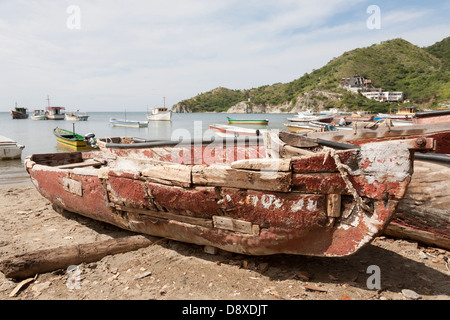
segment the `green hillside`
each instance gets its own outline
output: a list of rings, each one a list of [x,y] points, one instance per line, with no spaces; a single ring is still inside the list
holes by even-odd
[[[450,37],[448,37],[443,40],[429,47],[425,48],[426,51],[431,54],[435,56],[443,61],[447,70],[450,66]]]
[[[367,110],[377,112],[387,111],[391,105],[384,103],[380,103],[338,88],[340,79],[355,75],[359,75],[372,80],[374,86],[389,91],[403,91],[406,99],[410,100],[412,104],[430,107],[437,106],[440,102],[450,100],[450,40],[447,38],[427,48],[420,48],[402,39],[395,39],[371,46],[350,51],[331,61],[325,66],[288,83],[268,85],[246,90],[231,90],[223,88],[219,88],[179,103],[195,112],[216,111],[224,111],[239,102],[250,100],[252,104],[276,106],[290,101],[293,107],[304,93],[322,91],[337,93],[342,97],[340,101],[330,99],[323,95],[317,95],[309,100],[312,107],[319,105],[326,108],[339,107],[345,107],[351,110]]]

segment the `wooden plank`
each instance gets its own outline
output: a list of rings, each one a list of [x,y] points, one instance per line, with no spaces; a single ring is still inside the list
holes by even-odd
[[[213,219],[215,228],[221,229],[248,234],[253,234],[253,232],[252,223],[247,221],[240,220],[234,219],[228,217],[220,216],[214,216]]]
[[[266,150],[266,154],[268,158],[273,158],[275,159],[284,157],[284,152],[283,147],[285,143],[279,139],[278,134],[277,132],[268,130],[264,130],[262,134],[264,142],[264,146]]]
[[[84,162],[70,164],[62,165],[61,165],[56,168],[63,169],[67,169],[80,168],[90,166],[100,166],[104,163],[91,159],[90,159],[83,161]]]
[[[154,161],[150,161],[144,165],[146,167],[142,171],[143,176],[160,180],[173,181],[183,185],[187,187],[191,185],[191,173],[192,169],[191,166],[179,164],[164,162]]]
[[[327,198],[327,213],[328,217],[332,217],[335,218],[340,217],[341,213],[341,195],[339,194],[329,194]]]
[[[145,215],[168,220],[172,220],[190,224],[195,225],[211,228],[213,227],[213,221],[209,219],[198,218],[170,213],[171,212],[166,212],[150,210],[145,209],[131,208],[118,205],[113,205],[116,209],[121,211],[128,212]]]
[[[212,165],[208,166],[202,165],[198,165],[192,167],[192,180],[193,184],[198,185],[212,186],[227,187],[243,189],[248,189],[268,191],[289,192],[292,176],[290,172],[263,172],[244,170],[234,169],[225,165]]]
[[[288,132],[280,132],[279,134],[279,138],[285,143],[291,146],[301,148],[309,148],[316,147],[319,145],[317,141],[317,139],[313,139],[300,135]]]
[[[231,168],[235,169],[252,170],[259,171],[257,170],[266,171],[278,171],[287,172],[291,171],[291,159],[249,159],[247,160],[242,160],[236,161],[231,164]]]
[[[63,180],[63,188],[67,191],[79,196],[82,197],[83,195],[82,183],[78,181],[65,177]]]

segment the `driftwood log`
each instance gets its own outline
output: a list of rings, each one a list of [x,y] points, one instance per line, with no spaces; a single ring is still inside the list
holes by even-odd
[[[443,163],[419,161],[414,161],[414,173],[405,198],[401,201],[395,217],[386,229],[385,234],[394,237],[412,240],[428,245],[450,250],[450,165]]]
[[[77,265],[84,262],[86,263],[98,261],[108,255],[112,255],[131,251],[150,246],[161,238],[138,235],[92,243],[61,247],[52,249],[36,251],[15,256],[6,259],[0,262],[0,271],[8,278],[19,280],[33,277],[37,274],[44,273],[66,268],[72,265]]]

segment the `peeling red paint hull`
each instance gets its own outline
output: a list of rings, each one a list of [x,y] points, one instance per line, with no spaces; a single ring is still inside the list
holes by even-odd
[[[73,212],[132,231],[202,245],[212,246],[233,252],[255,255],[265,255],[282,253],[332,257],[346,256],[354,253],[367,244],[386,227],[392,218],[399,202],[404,196],[412,174],[412,158],[407,142],[369,145],[361,150],[350,150],[337,152],[338,162],[346,166],[351,185],[342,180],[337,162],[330,156],[324,154],[288,159],[291,163],[288,170],[281,172],[261,172],[253,170],[233,169],[229,162],[217,164],[218,159],[230,159],[222,156],[215,158],[216,165],[207,164],[212,158],[192,157],[198,152],[204,155],[208,147],[203,145],[198,149],[190,149],[189,165],[181,164],[169,156],[169,147],[155,160],[156,149],[138,149],[106,150],[101,152],[58,154],[58,161],[52,162],[52,155],[34,155],[26,159],[26,167],[37,190],[57,208]],[[242,149],[235,147],[222,149],[232,158],[257,159],[264,156],[263,148],[257,145],[249,145]],[[367,205],[368,211],[360,207],[352,190],[358,193],[357,197]]]

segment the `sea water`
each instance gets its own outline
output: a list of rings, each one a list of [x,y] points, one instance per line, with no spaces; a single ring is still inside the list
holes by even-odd
[[[28,176],[23,165],[23,161],[28,155],[36,154],[62,152],[70,151],[59,146],[53,133],[53,129],[57,127],[75,132],[84,136],[88,133],[93,133],[97,138],[126,136],[127,137],[135,137],[150,140],[176,140],[194,138],[207,138],[214,135],[208,128],[213,124],[227,124],[227,116],[234,119],[269,119],[269,126],[253,125],[242,125],[241,127],[257,129],[274,129],[285,130],[284,124],[291,115],[287,114],[236,114],[214,113],[172,113],[172,121],[150,121],[148,127],[142,128],[115,127],[110,124],[109,119],[114,118],[141,121],[146,121],[146,112],[95,112],[89,113],[88,121],[45,120],[13,119],[8,112],[0,112],[0,135],[12,139],[25,146],[20,160],[6,160],[0,161],[0,184],[28,181]]]

